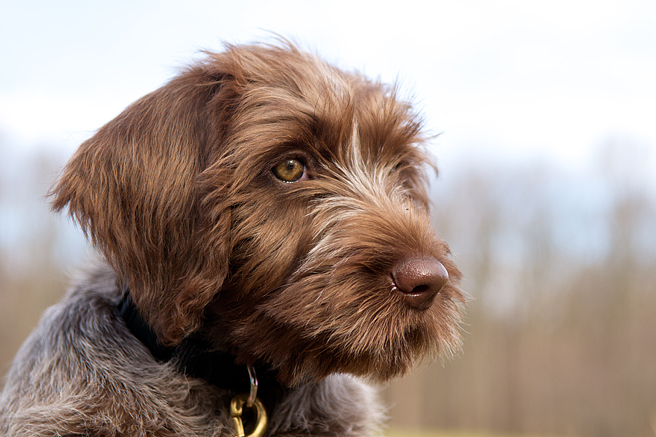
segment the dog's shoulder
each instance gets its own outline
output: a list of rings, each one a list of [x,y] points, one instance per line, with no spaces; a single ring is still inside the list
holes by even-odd
[[[82,349],[88,353],[99,352],[107,346],[106,342],[126,331],[121,329],[115,309],[120,296],[115,273],[104,263],[94,263],[78,274],[74,285],[59,302],[46,310],[36,328],[29,337],[19,352],[16,361],[40,362],[47,357],[61,357],[70,356],[61,364],[84,358],[74,355]]]
[[[8,377],[7,385],[11,385],[14,380],[12,376],[21,379],[26,370],[42,362],[50,354],[61,357],[71,353],[77,348],[94,349],[98,346],[95,342],[88,341],[100,335],[115,323],[112,319],[112,305],[118,298],[118,289],[112,285],[116,278],[108,267],[100,264],[86,270],[84,274],[80,274],[75,286],[68,291],[61,301],[46,310],[36,328],[30,335],[19,351],[14,362],[14,368],[21,376],[11,371]],[[71,355],[70,359],[79,358]],[[86,340],[86,344],[79,343]]]
[[[172,366],[157,362],[148,351],[128,330],[117,311],[117,304],[122,296],[115,275],[108,266],[100,264],[87,269],[78,278],[76,284],[60,302],[46,310],[39,324],[20,349],[6,378],[4,390],[0,395],[0,435],[100,435],[131,434],[128,429],[157,430],[175,423],[184,425],[186,417],[179,417],[178,408],[207,426],[220,426],[213,411],[217,396],[210,388],[176,373]],[[171,402],[164,402],[158,397],[166,392]],[[178,435],[196,435],[187,428]],[[111,414],[98,414],[109,410]]]

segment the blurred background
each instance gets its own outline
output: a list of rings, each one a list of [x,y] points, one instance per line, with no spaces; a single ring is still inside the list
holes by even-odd
[[[360,70],[388,82],[396,81],[424,114],[428,129],[438,137],[430,144],[441,172],[432,185],[435,229],[449,242],[465,278],[463,286],[473,298],[467,310],[464,351],[454,360],[421,366],[416,373],[385,388],[382,395],[391,407],[391,435],[448,435],[656,436],[656,2],[647,1],[406,1],[402,2],[312,1],[116,1],[110,2],[3,0],[0,16],[0,375],[5,373],[16,350],[37,322],[43,309],[60,299],[72,272],[94,253],[67,218],[49,213],[45,193],[76,146],[133,101],[161,85],[204,49],[221,50],[222,41],[237,43],[272,40],[269,30],[291,38],[343,68]]]

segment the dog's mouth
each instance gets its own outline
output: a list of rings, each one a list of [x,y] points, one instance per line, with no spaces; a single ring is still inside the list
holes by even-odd
[[[391,275],[393,292],[398,292],[409,306],[418,310],[426,310],[432,305],[436,296],[449,283],[449,278],[447,270],[439,261],[432,257],[422,257],[415,256],[404,258],[393,267]]]

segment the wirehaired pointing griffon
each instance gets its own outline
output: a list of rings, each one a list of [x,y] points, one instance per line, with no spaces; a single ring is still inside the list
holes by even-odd
[[[460,346],[459,323],[463,297],[457,286],[460,274],[450,259],[448,246],[434,235],[429,219],[425,171],[430,165],[419,120],[408,103],[397,98],[394,88],[336,68],[286,42],[279,45],[228,46],[222,53],[211,53],[159,89],[137,101],[80,146],[51,192],[54,210],[67,209],[105,258],[79,280],[62,302],[49,309],[17,355],[0,398],[0,431],[1,435],[94,436],[361,436],[377,434],[383,415],[374,391],[365,381],[380,382],[408,372],[420,358],[454,353]]]

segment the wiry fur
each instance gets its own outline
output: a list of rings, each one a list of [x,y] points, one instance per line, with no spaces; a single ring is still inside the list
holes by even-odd
[[[128,283],[136,306],[164,344],[175,345],[192,332],[200,332],[217,349],[234,353],[241,364],[266,363],[274,367],[287,391],[273,413],[268,435],[371,435],[383,417],[370,387],[354,376],[384,381],[407,372],[422,356],[453,353],[459,346],[459,273],[448,257],[448,246],[435,236],[429,224],[424,169],[429,162],[422,148],[421,125],[409,105],[397,98],[393,89],[354,73],[343,72],[291,46],[229,46],[223,53],[213,53],[156,91],[135,102],[78,149],[52,192],[54,210],[67,208],[109,263],[90,272],[60,304],[50,309],[16,358],[0,401],[0,431],[10,435],[162,435],[204,436],[233,434],[227,410],[231,393],[177,372],[173,364],[157,362],[125,326],[116,311],[120,282]],[[444,265],[451,279],[431,307],[421,311],[407,305],[400,293],[394,293],[390,272],[396,263],[408,256],[432,257]],[[286,158],[300,159],[306,164],[307,178],[295,183],[280,182],[270,170]]]

